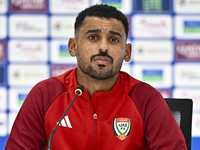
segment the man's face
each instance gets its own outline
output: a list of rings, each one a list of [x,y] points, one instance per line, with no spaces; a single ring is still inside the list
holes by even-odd
[[[77,34],[77,52],[76,54],[78,66],[80,70],[94,79],[103,80],[113,77],[118,74],[119,70],[120,71],[125,54],[126,44],[126,37],[123,24],[119,21],[115,19],[110,19],[94,17],[86,17],[84,21]]]

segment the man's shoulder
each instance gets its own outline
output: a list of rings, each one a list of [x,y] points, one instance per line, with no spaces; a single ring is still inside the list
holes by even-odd
[[[143,82],[131,76],[127,73],[122,71],[121,70],[119,74],[121,83],[124,84],[123,86],[125,90],[125,91],[129,91],[135,86],[138,84],[142,83]]]
[[[140,95],[146,94],[144,95],[148,94],[147,95],[153,92],[153,93],[157,93],[158,91],[153,87],[149,84],[145,82],[139,80],[131,76],[125,72],[120,71],[121,83],[125,84],[124,85],[124,87],[127,92],[127,93],[131,94],[129,93],[136,93],[137,95],[140,94],[138,95],[142,94]]]
[[[59,89],[59,91],[65,91],[66,89],[66,87],[67,83],[66,85],[67,80],[71,78],[73,75],[75,71],[75,69],[71,69],[73,70],[69,70],[60,75],[52,77],[49,78],[41,81],[37,83],[34,87],[34,88],[38,88],[42,90],[43,91],[54,91],[55,89]]]

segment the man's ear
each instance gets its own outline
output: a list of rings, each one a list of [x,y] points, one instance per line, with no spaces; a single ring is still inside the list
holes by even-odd
[[[126,62],[130,61],[131,58],[132,46],[129,42],[127,45],[126,43],[125,55],[124,59]]]
[[[68,45],[69,53],[72,57],[76,56],[77,52],[77,40],[74,38],[70,38],[68,42]]]

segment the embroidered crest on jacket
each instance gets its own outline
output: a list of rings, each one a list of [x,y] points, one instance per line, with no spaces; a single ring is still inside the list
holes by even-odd
[[[130,118],[115,118],[113,122],[113,128],[114,132],[117,137],[118,138],[122,141],[126,139],[128,136],[130,132],[131,128],[131,122]]]

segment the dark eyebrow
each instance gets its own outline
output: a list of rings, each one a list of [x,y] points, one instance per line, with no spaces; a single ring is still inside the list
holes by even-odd
[[[113,31],[109,31],[110,34],[117,35],[121,37],[122,38],[121,34],[117,32]]]
[[[95,30],[89,30],[85,33],[87,34],[90,33],[100,33],[102,31],[98,29],[93,29]],[[113,31],[109,31],[110,34],[117,35],[121,37],[122,38],[121,34],[117,32]]]
[[[98,33],[102,31],[98,29],[94,29],[96,30],[88,30],[86,33],[86,34],[91,33]]]

